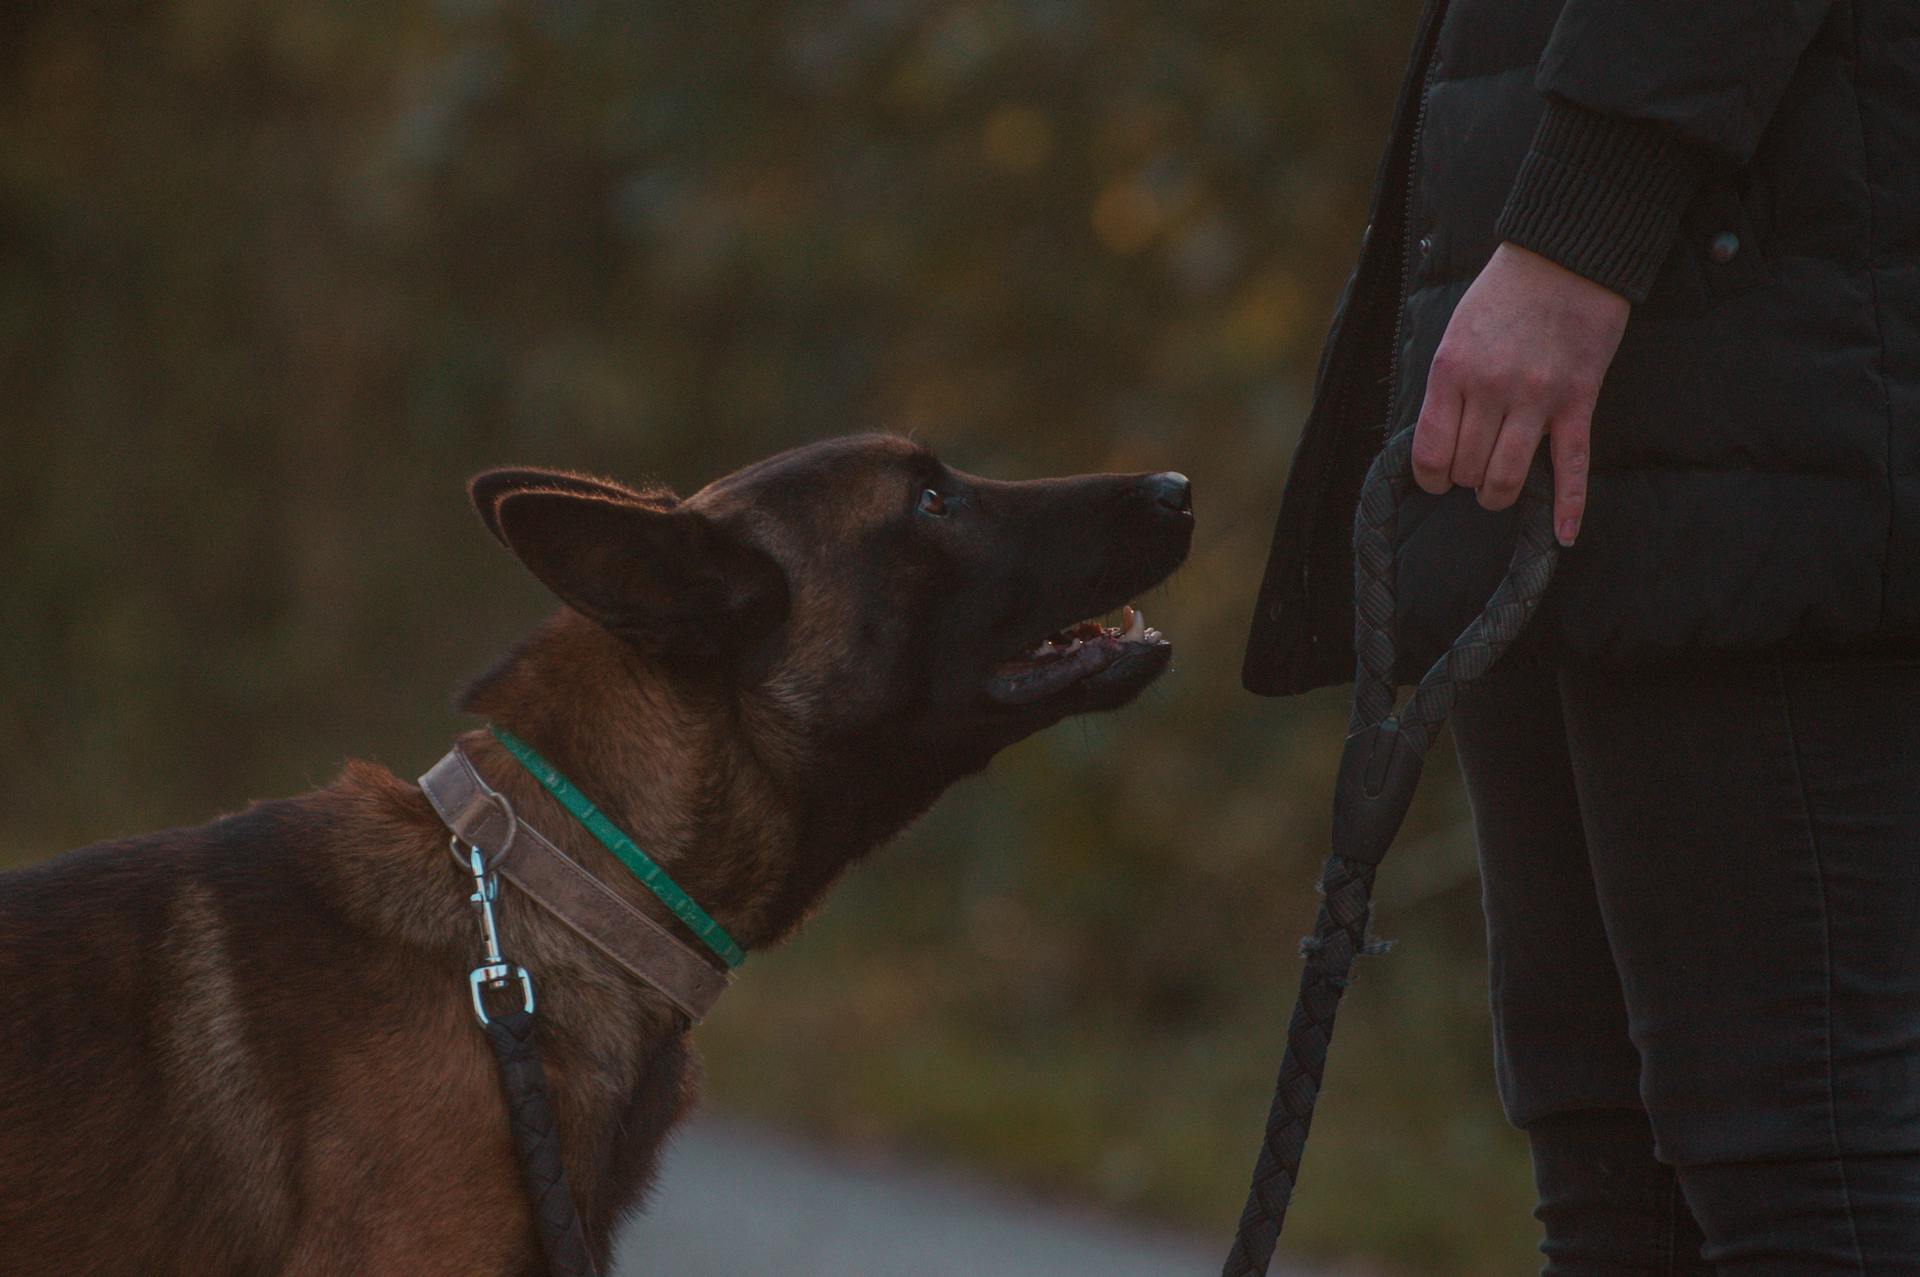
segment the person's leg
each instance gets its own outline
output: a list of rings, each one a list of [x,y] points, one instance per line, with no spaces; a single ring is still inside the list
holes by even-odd
[[[1920,662],[1774,663],[1658,672],[1565,672],[1559,679],[1573,766],[1601,904],[1642,1064],[1641,1090],[1663,1160],[1674,1165],[1707,1241],[1705,1252],[1725,1277],[1920,1274]]]
[[[1596,898],[1554,676],[1548,671],[1496,670],[1463,699],[1452,718],[1456,745],[1471,804],[1482,867],[1499,1092],[1509,1119],[1529,1133],[1549,1275],[1553,1277],[1700,1274],[1710,1272],[1699,1258],[1700,1237],[1670,1170],[1654,1159],[1652,1132],[1638,1094],[1640,1060],[1627,1035],[1627,1014]]]

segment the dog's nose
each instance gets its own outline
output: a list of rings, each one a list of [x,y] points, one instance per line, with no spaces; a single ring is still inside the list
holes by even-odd
[[[1191,483],[1183,473],[1168,471],[1148,476],[1143,482],[1144,491],[1156,504],[1178,513],[1192,513]]]

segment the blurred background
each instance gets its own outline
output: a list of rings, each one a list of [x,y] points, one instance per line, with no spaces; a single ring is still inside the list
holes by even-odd
[[[9,1],[0,17],[0,857],[18,863],[103,837],[186,822],[326,781],[349,754],[417,775],[460,727],[449,694],[548,606],[465,507],[463,480],[495,463],[577,467],[689,489],[754,457],[839,431],[908,430],[960,467],[1007,478],[1080,470],[1181,468],[1195,479],[1200,523],[1191,564],[1144,607],[1178,645],[1177,668],[1126,714],[1063,725],[1010,751],[846,884],[794,945],[761,957],[701,1032],[716,1112],[787,1137],[957,1162],[1027,1194],[1227,1238],[1266,1108],[1325,836],[1345,693],[1263,702],[1238,688],[1241,641],[1320,339],[1364,222],[1367,192],[1415,21],[1414,1],[836,0],[710,5],[622,0]],[[1525,1145],[1500,1119],[1491,1081],[1477,884],[1451,759],[1439,758],[1381,884],[1378,929],[1400,942],[1348,999],[1285,1253],[1327,1271],[1478,1275],[1533,1267]]]

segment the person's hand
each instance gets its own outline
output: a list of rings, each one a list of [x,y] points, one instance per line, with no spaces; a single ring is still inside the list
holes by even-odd
[[[1627,322],[1631,305],[1625,298],[1517,245],[1503,242],[1458,304],[1434,357],[1411,451],[1419,487],[1436,495],[1457,484],[1475,489],[1481,506],[1496,510],[1512,505],[1520,492],[1542,434],[1549,435],[1554,475],[1554,525],[1558,541],[1569,546],[1577,533],[1586,499],[1591,413]]]

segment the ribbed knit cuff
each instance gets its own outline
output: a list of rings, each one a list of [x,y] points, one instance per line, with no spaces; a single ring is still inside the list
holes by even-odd
[[[1592,111],[1561,99],[1550,98],[1496,227],[1498,236],[1541,255],[1637,303],[1644,300],[1678,232],[1681,212],[1707,175],[1710,158],[1658,126]]]

